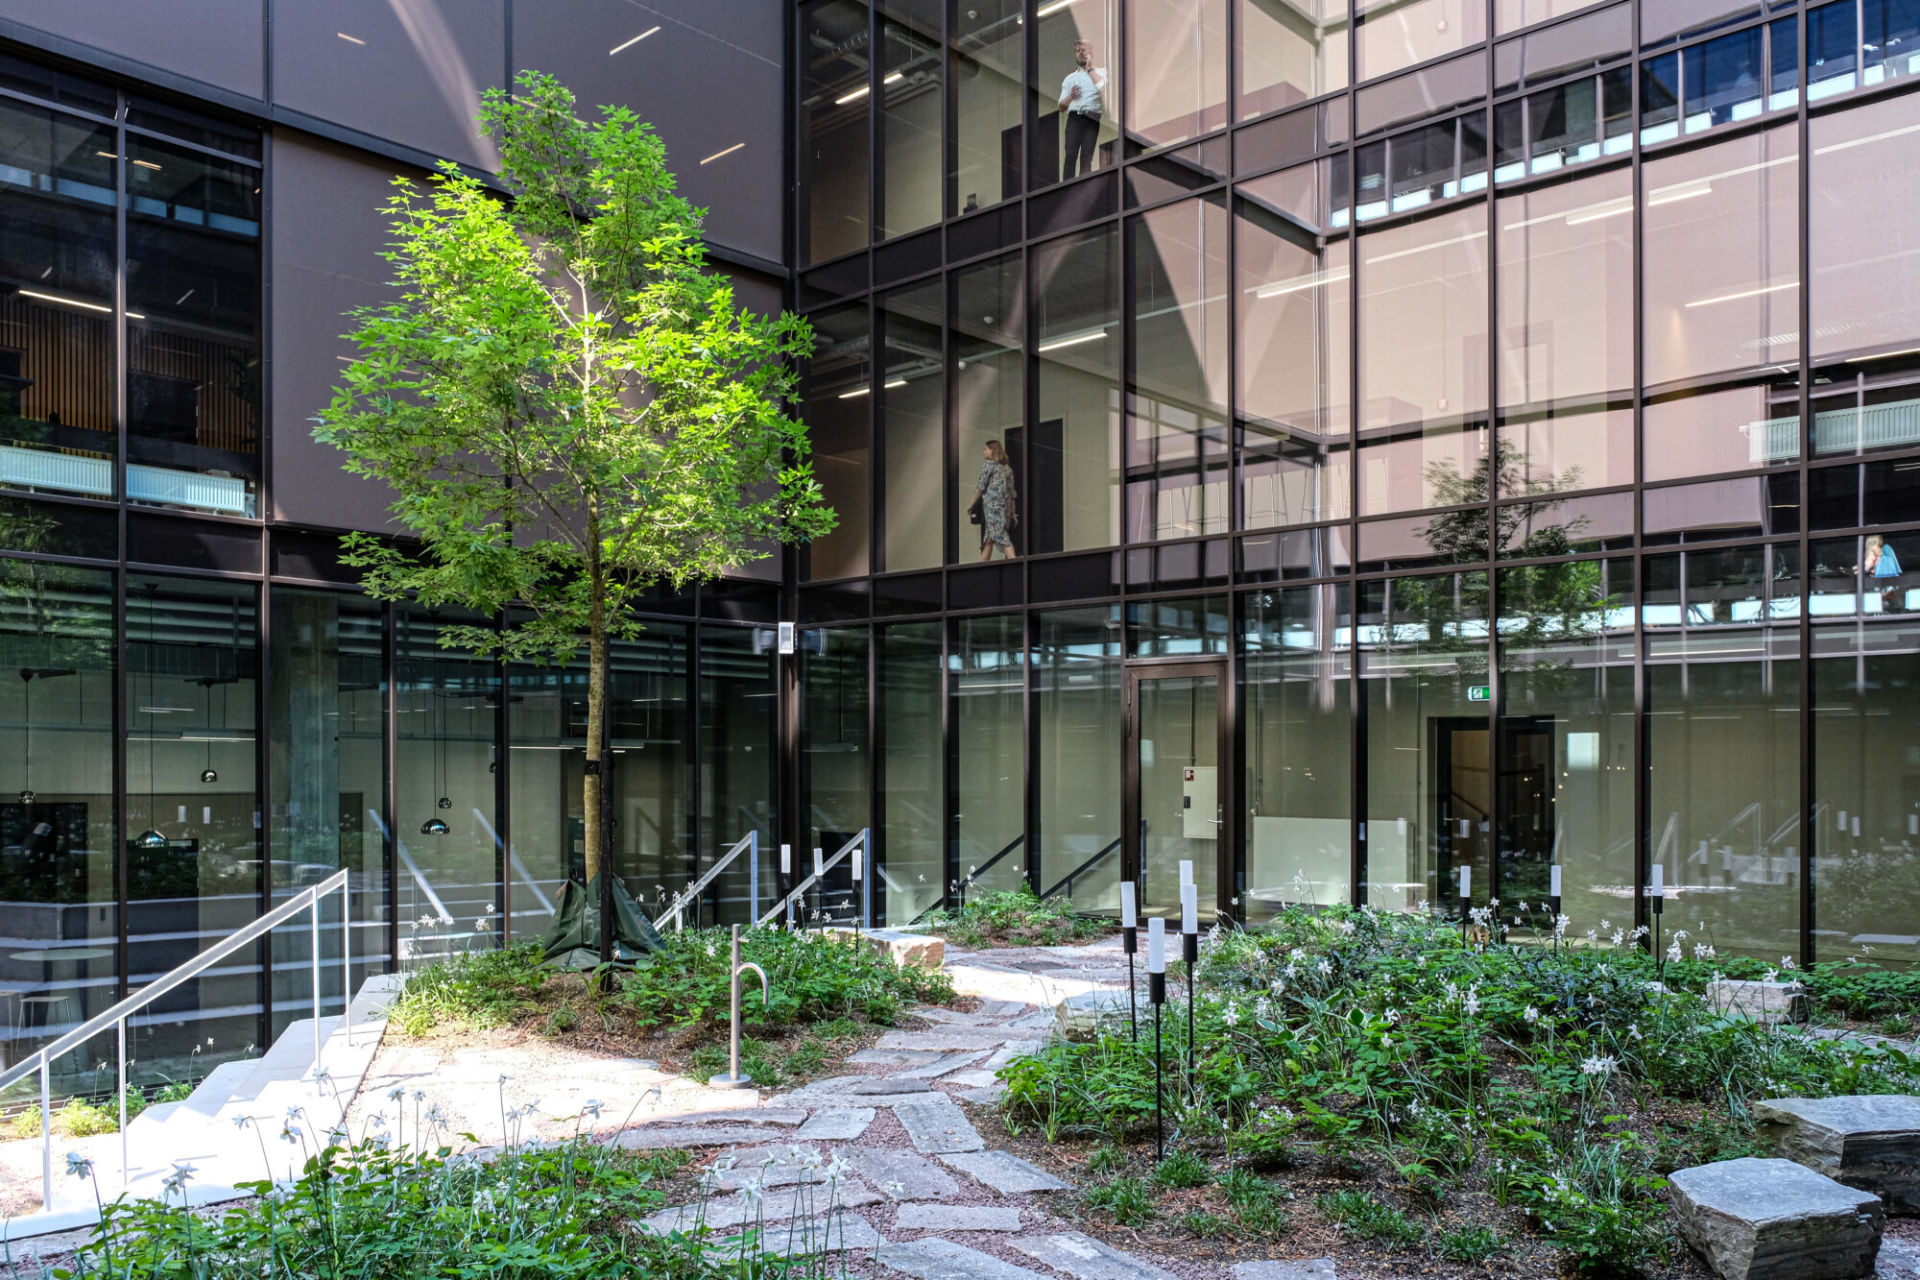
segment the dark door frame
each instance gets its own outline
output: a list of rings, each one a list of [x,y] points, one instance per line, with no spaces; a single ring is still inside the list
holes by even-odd
[[[1139,882],[1142,870],[1139,749],[1139,685],[1144,681],[1188,677],[1212,677],[1215,681],[1217,703],[1216,724],[1217,796],[1221,818],[1216,854],[1216,898],[1212,910],[1223,919],[1234,915],[1231,901],[1236,891],[1237,813],[1235,799],[1232,707],[1229,660],[1222,656],[1195,659],[1186,657],[1127,661],[1123,666],[1122,796],[1122,879]]]

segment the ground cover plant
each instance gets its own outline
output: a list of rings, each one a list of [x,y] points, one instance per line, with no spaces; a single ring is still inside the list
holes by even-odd
[[[724,1071],[730,1002],[728,930],[691,929],[666,933],[662,948],[616,976],[609,991],[592,976],[543,965],[534,943],[457,955],[416,970],[407,980],[390,1013],[391,1026],[410,1036],[504,1029],[615,1049],[626,1056],[647,1057],[696,1075]],[[743,977],[742,1072],[768,1087],[811,1078],[896,1023],[914,1003],[949,1003],[955,995],[944,973],[901,965],[847,931],[758,927],[742,932],[742,959],[759,964],[769,978],[766,1004],[751,973]]]
[[[1717,972],[1804,979],[1818,1015],[1880,1022],[1911,1018],[1920,1004],[1910,980],[1862,958],[1800,974],[1754,962],[1721,961],[1702,943],[1659,965],[1625,936],[1620,947],[1548,945],[1550,935],[1508,938],[1489,909],[1465,938],[1455,922],[1361,910],[1295,910],[1258,933],[1217,931],[1204,945],[1198,971],[1194,1065],[1188,1070],[1184,986],[1176,980],[1163,1025],[1168,1156],[1155,1160],[1155,1084],[1150,1021],[1135,1042],[1123,1011],[1088,1042],[1055,1042],[1003,1068],[1006,1125],[1041,1156],[1081,1167],[1086,1221],[1168,1249],[1246,1256],[1264,1240],[1288,1254],[1327,1246],[1429,1267],[1501,1265],[1522,1274],[1633,1275],[1692,1265],[1674,1256],[1665,1178],[1674,1168],[1753,1153],[1749,1103],[1760,1097],[1920,1091],[1920,1059],[1876,1037],[1825,1038],[1717,1013],[1701,995]]]
[[[927,927],[961,947],[971,948],[1057,945],[1083,941],[1107,931],[1108,924],[1097,919],[1073,914],[1068,903],[1040,899],[1029,887],[970,896],[956,909],[936,911],[927,918]]]

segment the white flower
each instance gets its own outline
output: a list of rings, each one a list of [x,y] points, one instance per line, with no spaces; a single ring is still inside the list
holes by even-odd
[[[597,1099],[589,1099],[582,1105],[582,1113],[585,1117],[598,1119],[603,1109],[603,1103]]]
[[[1611,936],[1611,941],[1617,947],[1623,943],[1625,936],[1624,932],[1620,930],[1614,930]]]
[[[291,1144],[301,1141],[302,1133],[300,1127],[290,1122],[284,1123],[280,1136],[283,1140]]]
[[[1224,1022],[1230,1028],[1238,1027],[1240,1016],[1237,1004],[1230,1001],[1226,1005],[1223,1015]]]
[[[1794,958],[1790,956],[1783,956],[1781,964],[1782,969],[1788,971],[1792,971],[1797,968],[1797,964]]]
[[[752,1203],[758,1203],[764,1198],[765,1188],[763,1183],[757,1178],[745,1180],[739,1188],[739,1193],[743,1198]]]
[[[1400,1016],[1396,1010],[1390,1007],[1385,1010],[1384,1017],[1385,1021],[1391,1025],[1397,1024]]]
[[[1525,1008],[1523,1016],[1524,1021],[1529,1024],[1537,1024],[1540,1018],[1538,1010],[1533,1005],[1529,1005]]]
[[[1668,947],[1666,951],[1666,957],[1669,961],[1678,962],[1683,959],[1683,950],[1681,942],[1676,938]]]
[[[1381,1044],[1383,1048],[1390,1047],[1392,1042],[1390,1034],[1383,1032],[1381,1038]]]
[[[1716,955],[1716,949],[1710,945],[1702,943],[1696,943],[1693,949],[1695,961],[1702,961],[1712,958]]]
[[[1610,1055],[1594,1055],[1583,1060],[1581,1066],[1584,1075],[1603,1078],[1613,1073],[1618,1067],[1617,1059]]]
[[[405,1091],[403,1087],[395,1087],[386,1094],[387,1099],[396,1103],[404,1101]],[[502,1081],[508,1078],[503,1076]]]
[[[76,1178],[86,1178],[91,1176],[93,1172],[93,1161],[75,1152],[67,1152],[66,1157],[66,1166],[68,1174]]]
[[[1329,976],[1332,972],[1332,967],[1327,958],[1323,957],[1315,963],[1315,968],[1318,973],[1323,976]]]
[[[1463,1001],[1463,1008],[1469,1017],[1476,1016],[1480,1009],[1480,1002],[1477,996],[1477,986],[1468,990]]]
[[[417,923],[419,928],[432,928],[436,923],[437,919],[432,913],[424,914]]]

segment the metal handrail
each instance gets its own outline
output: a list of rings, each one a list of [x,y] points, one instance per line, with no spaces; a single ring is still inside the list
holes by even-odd
[[[395,832],[391,832],[376,808],[367,811],[383,838],[391,841],[401,862],[433,908],[437,919],[452,919],[450,913],[407,849],[404,842]]]
[[[789,894],[777,901],[767,913],[756,922],[763,925],[773,921],[802,897],[807,890],[857,848],[866,847],[870,834],[870,828],[863,828],[851,838],[835,853],[820,864],[819,870],[799,882]],[[871,857],[866,861],[871,865]]]
[[[1116,837],[1115,839],[1067,874],[1063,879],[1040,895],[1042,900],[1050,899],[1064,887],[1071,898],[1073,881],[1121,847],[1122,838]]]
[[[1025,833],[1015,838],[983,864],[969,870],[968,874],[957,882],[960,898],[964,904],[966,892],[978,880],[1002,860],[1024,845]]]
[[[39,1074],[43,1159],[42,1210],[52,1210],[52,1117],[50,1079],[50,1063],[110,1027],[117,1029],[119,1124],[123,1186],[128,1176],[126,1026],[131,1016],[302,912],[312,911],[310,965],[312,976],[314,1073],[321,1068],[319,900],[338,890],[342,895],[343,1020],[348,1045],[352,1045],[351,994],[352,969],[350,871],[343,869],[304,890],[166,974],[0,1072],[0,1091],[36,1070]]]
[[[655,920],[656,925],[672,918],[677,929],[684,929],[683,911],[713,880],[743,852],[749,852],[750,879],[753,883],[750,889],[750,898],[755,900],[749,911],[757,908],[758,832],[754,829],[734,844],[696,881],[675,897],[670,905]]]

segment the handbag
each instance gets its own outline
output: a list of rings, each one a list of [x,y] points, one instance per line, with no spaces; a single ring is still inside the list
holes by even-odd
[[[1883,545],[1880,555],[1876,562],[1873,575],[1877,579],[1898,578],[1902,573],[1902,569],[1897,555],[1891,545]]]
[[[968,519],[970,524],[977,525],[983,524],[983,500],[977,497],[968,508]]]

